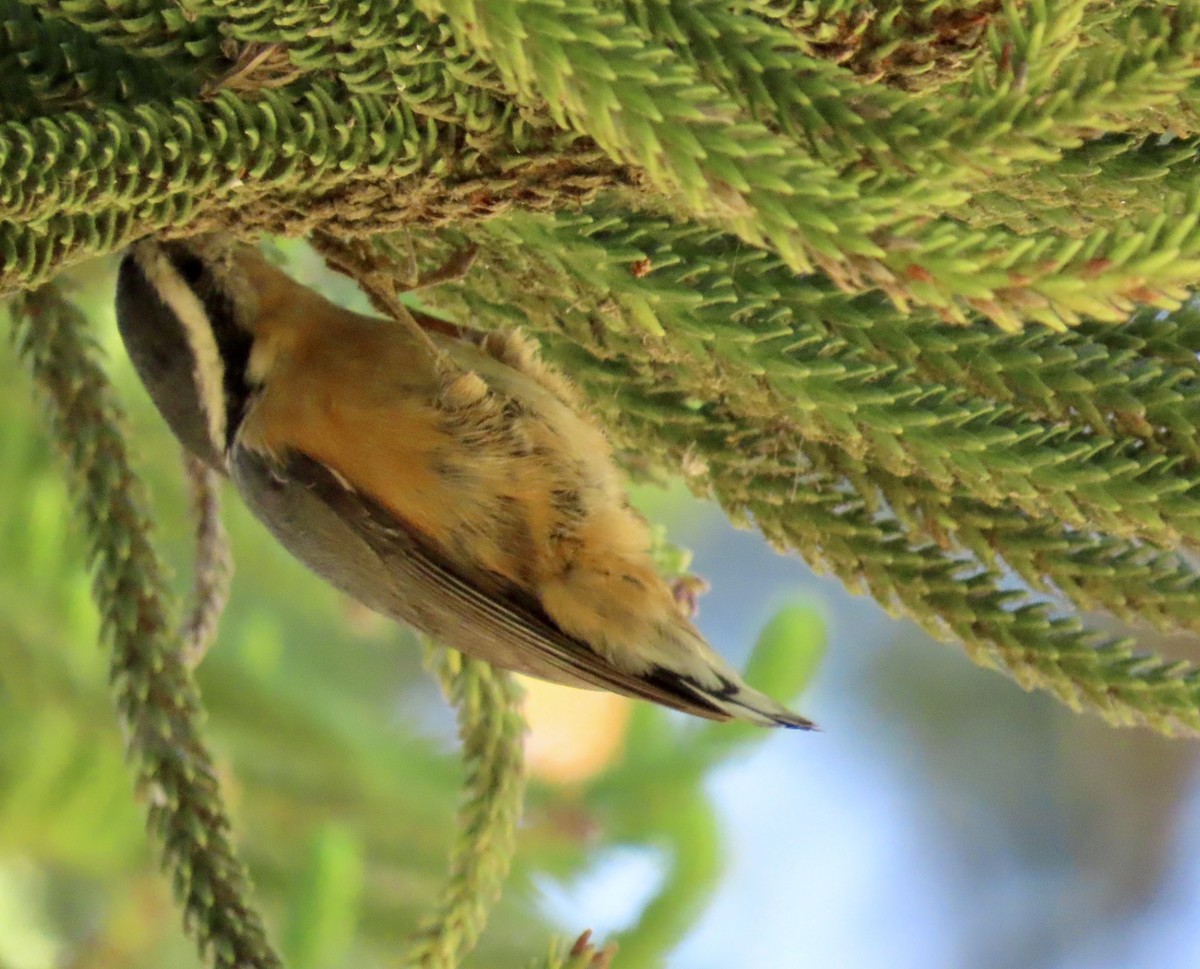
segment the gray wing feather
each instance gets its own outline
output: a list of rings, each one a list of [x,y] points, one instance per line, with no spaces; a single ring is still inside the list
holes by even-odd
[[[372,499],[353,490],[322,463],[294,451],[279,463],[236,444],[229,459],[232,478],[248,507],[292,554],[344,593],[372,609],[417,628],[443,644],[513,670],[560,683],[611,690],[712,719],[728,719],[729,714],[718,708],[687,680],[659,668],[640,676],[617,669],[582,641],[562,632],[531,595],[494,573],[466,570]]]

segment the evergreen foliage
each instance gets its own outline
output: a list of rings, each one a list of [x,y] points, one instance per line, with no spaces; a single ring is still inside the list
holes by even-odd
[[[320,5],[282,0],[0,0],[0,223],[0,293],[31,291],[71,264],[155,231],[308,234],[355,251],[363,286],[385,304],[403,276],[406,249],[430,266],[469,242],[481,253],[470,277],[421,297],[474,326],[523,325],[583,387],[638,471],[678,471],[735,517],[1018,680],[1117,722],[1177,733],[1200,732],[1200,672],[1087,628],[1079,615],[1100,610],[1165,631],[1200,629],[1194,552],[1200,539],[1200,313],[1185,301],[1200,272],[1200,193],[1194,179],[1200,99],[1200,1],[1108,0],[335,0]],[[191,917],[220,960],[271,964],[257,922],[225,901],[243,898],[240,870],[226,855],[210,767],[190,725],[196,698],[171,644],[158,577],[109,403],[70,304],[46,289],[21,298],[22,342],[80,480],[79,501],[97,561],[97,595],[115,651],[115,680],[138,766],[160,797],[153,812]],[[500,831],[512,818],[516,762],[478,750],[464,812]],[[445,901],[465,940],[505,864],[479,860],[464,841],[454,876],[486,882],[484,894]],[[516,743],[504,685],[459,704]]]
[[[102,635],[111,642],[111,676],[132,762],[148,803],[149,826],[157,833],[189,926],[214,966],[277,966],[281,964],[269,947],[258,914],[246,904],[249,885],[229,839],[229,822],[219,795],[213,761],[197,732],[199,700],[169,616],[162,567],[151,545],[138,482],[131,472],[115,406],[78,310],[51,287],[24,295],[15,308],[18,348],[47,398],[54,433],[67,455],[77,505],[91,543],[87,555],[95,574],[94,595],[100,611]]]

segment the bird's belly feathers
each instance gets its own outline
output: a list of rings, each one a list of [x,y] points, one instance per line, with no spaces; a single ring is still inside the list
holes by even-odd
[[[350,352],[321,351],[321,367],[310,363],[317,346],[293,345],[274,357],[268,386],[244,422],[240,441],[258,452],[278,455],[282,441],[328,467],[350,487],[374,500],[437,547],[464,571],[493,573],[532,596],[563,631],[585,641],[619,667],[633,671],[669,658],[658,649],[674,652],[672,629],[682,621],[672,596],[649,558],[647,526],[628,504],[605,438],[551,389],[473,347],[453,344],[449,349],[461,370],[450,369],[433,378],[414,380],[412,373],[431,374],[432,367],[413,368],[410,348],[367,332],[349,339]]]

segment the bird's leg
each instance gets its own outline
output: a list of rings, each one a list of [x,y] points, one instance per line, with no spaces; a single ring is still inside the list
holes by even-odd
[[[401,276],[403,281],[398,288],[399,292],[411,292],[461,280],[469,273],[478,255],[478,245],[468,244],[453,251],[441,265],[430,272],[423,274],[419,270],[416,253],[410,233],[405,232],[406,241],[404,267]]]
[[[345,240],[318,229],[312,235],[310,241],[331,268],[354,279],[359,285],[373,307],[409,330],[418,341],[424,344],[442,369],[459,370],[429,336],[430,330],[454,337],[459,336],[459,330],[455,325],[408,308],[399,298],[400,293],[410,291],[411,287],[397,283],[395,265],[391,260],[383,259],[361,240]]]

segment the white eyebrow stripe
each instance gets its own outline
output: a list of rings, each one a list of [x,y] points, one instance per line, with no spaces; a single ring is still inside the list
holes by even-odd
[[[207,312],[200,299],[178,272],[161,247],[156,244],[144,244],[137,247],[136,256],[147,278],[164,304],[171,310],[182,326],[194,360],[193,377],[207,421],[210,441],[216,454],[224,456],[226,449],[227,418],[224,382],[225,366]]]

